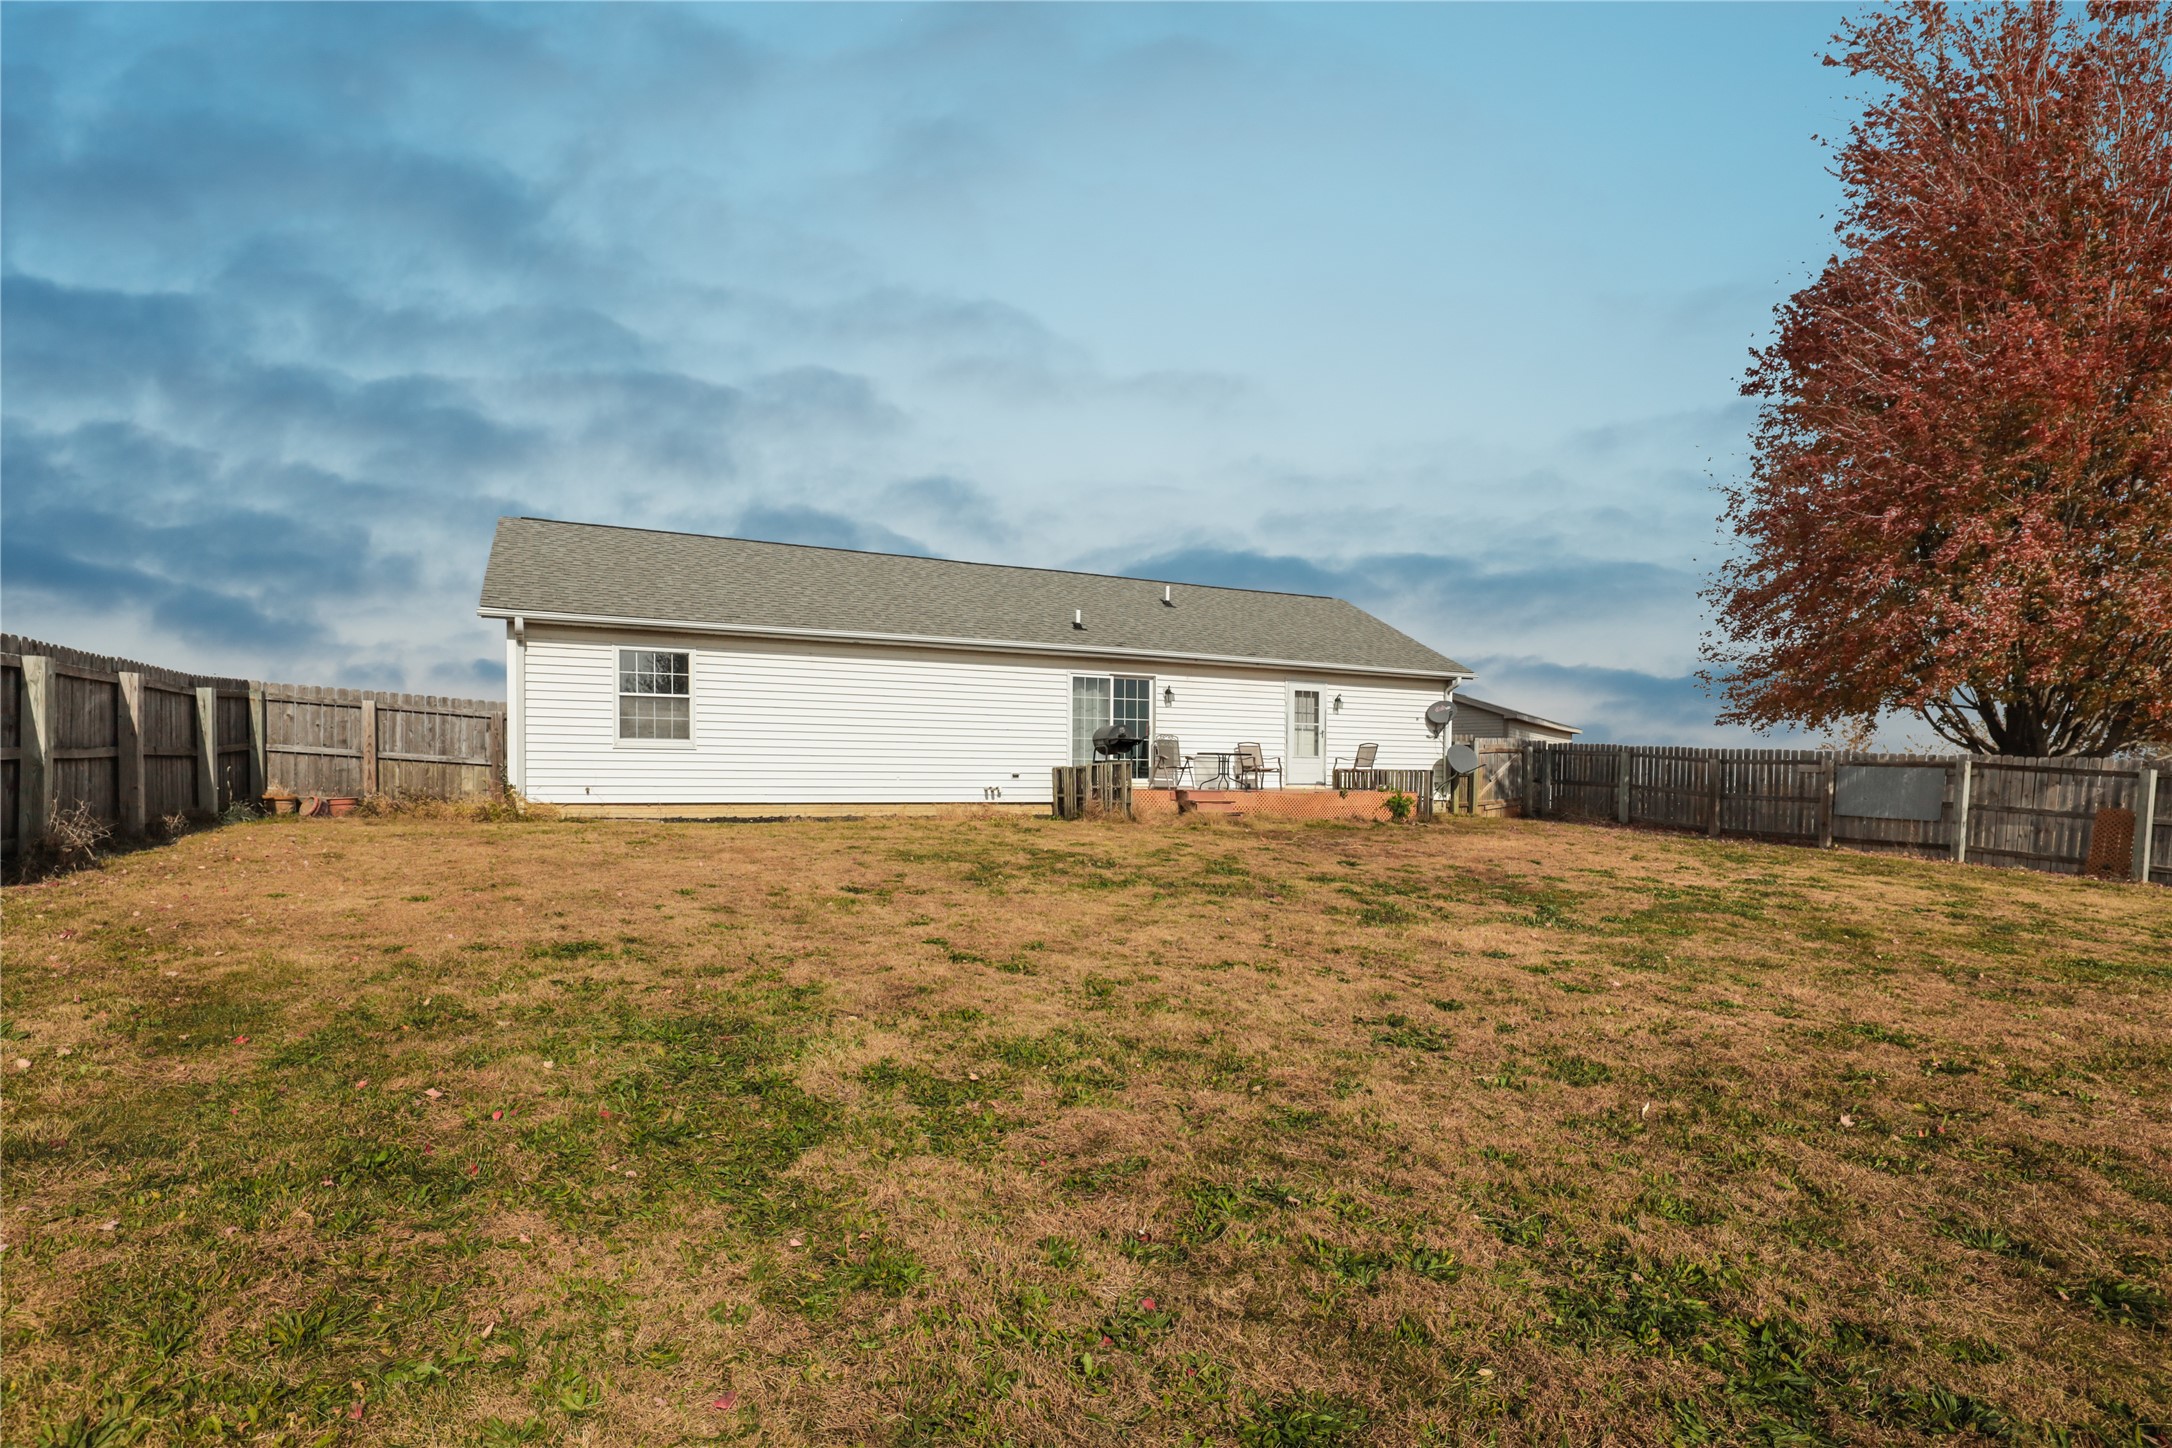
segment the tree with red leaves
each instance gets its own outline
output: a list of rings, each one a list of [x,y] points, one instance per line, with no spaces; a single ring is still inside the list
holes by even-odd
[[[1970,751],[2023,755],[2095,754],[2172,741],[2172,3],[1976,7],[1957,14],[1931,2],[1877,11],[1845,25],[1825,62],[1874,81],[1873,98],[1836,158],[1844,195],[1839,255],[1776,312],[1776,340],[1756,354],[1743,393],[1762,399],[1749,476],[1726,487],[1726,517],[1742,548],[1707,592],[1719,622],[1705,653],[1724,689],[1723,722],[1822,728],[1912,709],[1943,738]]]

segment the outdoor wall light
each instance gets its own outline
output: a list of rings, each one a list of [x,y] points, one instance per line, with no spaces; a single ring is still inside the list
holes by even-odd
[[[1333,708],[1335,712],[1341,712],[1343,705],[1343,697],[1339,694],[1333,698]]]
[[[1162,700],[1165,706],[1173,706],[1174,702],[1174,696],[1173,687],[1164,686]]]

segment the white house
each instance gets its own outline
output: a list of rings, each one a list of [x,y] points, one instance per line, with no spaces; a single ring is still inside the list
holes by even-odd
[[[481,615],[505,621],[508,656],[508,780],[531,799],[575,807],[664,806],[693,815],[974,802],[1046,806],[1052,765],[1088,761],[1095,729],[1123,722],[1138,736],[1175,735],[1186,754],[1255,742],[1282,760],[1288,787],[1326,785],[1334,762],[1373,742],[1379,768],[1429,768],[1443,748],[1423,714],[1471,674],[1459,664],[1340,599],[533,519],[500,519],[481,594]]]

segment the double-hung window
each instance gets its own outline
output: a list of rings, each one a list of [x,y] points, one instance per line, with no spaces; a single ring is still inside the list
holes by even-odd
[[[687,741],[691,739],[690,682],[690,653],[682,651],[624,649],[618,650],[618,738],[622,741]]]
[[[1113,724],[1123,725],[1139,742],[1130,753],[1135,778],[1146,778],[1150,754],[1152,679],[1144,677],[1079,675],[1073,677],[1072,706],[1072,761],[1077,764],[1096,762],[1092,737],[1098,729]]]

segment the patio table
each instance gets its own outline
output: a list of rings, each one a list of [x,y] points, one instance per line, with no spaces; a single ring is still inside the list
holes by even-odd
[[[1230,789],[1239,787],[1233,769],[1234,752],[1207,752],[1196,753],[1191,756],[1196,787],[1202,789]]]

